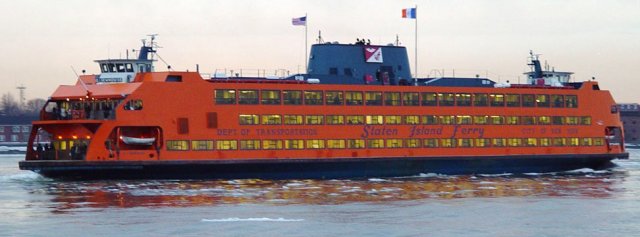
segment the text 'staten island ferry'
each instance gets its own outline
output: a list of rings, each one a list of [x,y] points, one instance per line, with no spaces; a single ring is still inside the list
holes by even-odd
[[[498,83],[485,78],[411,78],[406,48],[392,45],[347,44],[329,43],[312,45],[307,74],[278,77],[246,77],[241,72],[217,73],[204,79],[199,72],[154,72],[153,59],[155,50],[153,39],[141,48],[137,59],[117,59],[97,60],[102,74],[80,76],[76,84],[59,86],[41,112],[40,120],[33,122],[26,160],[19,163],[21,169],[34,171],[49,177],[90,178],[328,178],[406,176],[427,173],[445,174],[551,172],[588,167],[596,169],[609,165],[612,159],[628,157],[623,145],[622,128],[616,104],[608,91],[602,90],[596,81],[570,82],[571,73],[543,70],[537,57],[532,54],[527,84]]]

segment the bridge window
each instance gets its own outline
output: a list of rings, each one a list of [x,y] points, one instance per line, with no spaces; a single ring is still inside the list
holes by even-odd
[[[126,110],[142,110],[143,106],[142,100],[130,100],[126,102],[124,108]]]
[[[109,72],[109,68],[108,65],[103,63],[102,65],[101,63],[101,71],[102,73],[106,73]]]
[[[326,103],[328,105],[343,105],[344,103],[343,96],[343,92],[339,91],[328,91],[325,93]]]
[[[437,93],[427,92],[423,93],[422,94],[422,105],[425,106],[436,106],[437,104]]]
[[[306,105],[322,105],[323,103],[323,92],[321,91],[305,91],[304,94],[304,100]]]
[[[358,92],[348,91],[346,93],[346,104],[349,105],[362,105],[363,103],[363,96],[362,92]]]
[[[364,116],[360,115],[348,115],[347,114],[346,119],[347,124],[354,125],[364,124]]]
[[[284,104],[287,105],[301,105],[302,103],[302,91],[290,91],[284,90],[283,93]]]
[[[550,105],[549,99],[549,95],[542,95],[538,94],[540,95],[536,95],[536,99],[537,107],[549,107]]]
[[[473,101],[473,105],[476,106],[488,106],[489,101],[489,97],[488,94],[474,94]]]
[[[126,72],[134,72],[133,67],[131,63],[126,63],[125,66]]]
[[[256,90],[240,90],[239,93],[239,104],[258,104],[258,91]]]
[[[490,102],[491,106],[496,107],[504,107],[504,105],[505,99],[503,94],[490,94],[489,99],[490,97]]]
[[[116,63],[117,71],[118,72],[126,72],[126,70],[124,64],[118,63],[117,65]]]
[[[216,89],[215,92],[215,100],[216,104],[235,104],[236,102],[236,91],[232,89]]]
[[[569,95],[565,96],[565,106],[568,108],[577,108],[578,106],[577,96],[575,95]]]
[[[518,94],[507,94],[506,97],[506,102],[508,107],[519,107],[520,105],[520,95]]]
[[[459,106],[471,106],[471,94],[458,94],[454,95],[456,96],[455,101],[456,99],[456,105]]]
[[[390,106],[397,106],[401,105],[401,96],[400,92],[385,92],[384,95],[385,105]]]
[[[110,63],[108,64],[109,70],[109,72],[117,72],[116,64]]]
[[[403,93],[403,105],[408,106],[416,106],[420,105],[420,100],[419,93],[415,92],[405,92],[407,93]]]
[[[525,107],[534,107],[536,103],[535,99],[535,95],[531,94],[525,94],[523,95],[522,96],[522,106]]]
[[[240,150],[259,150],[260,148],[260,140],[240,140]]]
[[[261,93],[261,103],[263,104],[278,105],[281,103],[280,92],[279,90],[262,90]]]
[[[382,92],[365,92],[365,99],[366,105],[382,105]]]

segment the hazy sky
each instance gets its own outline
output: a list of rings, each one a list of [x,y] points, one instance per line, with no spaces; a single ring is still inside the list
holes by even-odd
[[[491,79],[517,81],[519,76],[529,69],[526,65],[529,50],[533,50],[558,71],[575,71],[574,80],[581,81],[595,76],[603,89],[610,90],[619,102],[640,102],[640,0],[617,1],[613,0],[546,0],[524,1],[502,0],[440,0],[418,1],[392,0],[320,0],[288,0],[250,1],[183,0],[179,1],[107,0],[0,0],[0,67],[2,83],[0,93],[10,92],[17,96],[16,85],[26,85],[27,98],[47,98],[59,84],[74,84],[76,80],[71,65],[79,72],[84,68],[89,73],[98,73],[99,69],[93,60],[124,57],[126,49],[140,48],[140,39],[151,33],[159,33],[160,56],[177,70],[194,70],[198,63],[202,72],[211,72],[216,69],[288,69],[294,72],[304,68],[304,27],[291,25],[291,18],[308,15],[309,44],[313,43],[320,30],[324,40],[351,43],[357,38],[369,38],[375,44],[392,43],[399,34],[401,44],[408,47],[412,67],[414,58],[414,20],[401,19],[401,9],[418,5],[418,33],[419,77],[426,77],[435,70],[444,70],[449,76],[454,68],[457,75],[488,74]],[[156,68],[167,68],[160,61]]]

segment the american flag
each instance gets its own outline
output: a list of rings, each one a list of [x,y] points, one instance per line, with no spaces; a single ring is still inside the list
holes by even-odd
[[[294,18],[292,18],[292,24],[295,26],[306,26],[306,18],[307,18],[305,15],[304,17]]]

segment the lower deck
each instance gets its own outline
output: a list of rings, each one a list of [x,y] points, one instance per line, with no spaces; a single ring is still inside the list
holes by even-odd
[[[467,174],[539,173],[566,171],[583,168],[602,169],[612,166],[611,160],[617,158],[628,158],[628,153],[617,154],[559,155],[484,156],[434,157],[418,157],[364,158],[322,159],[259,159],[237,160],[193,160],[171,161],[81,161],[65,160],[43,161],[20,161],[20,169],[35,171],[47,177],[73,179],[226,179],[249,178],[272,179],[325,179],[348,178],[389,177],[414,176],[423,173],[433,173],[450,175]]]

